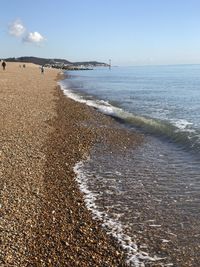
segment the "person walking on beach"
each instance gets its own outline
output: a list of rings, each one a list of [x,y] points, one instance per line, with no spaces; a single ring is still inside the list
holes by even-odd
[[[6,66],[6,62],[4,60],[2,63],[3,70],[5,70]]]
[[[44,74],[44,66],[41,66],[41,73]]]

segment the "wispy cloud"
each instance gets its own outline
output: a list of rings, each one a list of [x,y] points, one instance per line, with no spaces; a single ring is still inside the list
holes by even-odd
[[[37,45],[42,43],[42,42],[46,40],[42,35],[42,34],[37,31],[31,32],[29,32],[23,24],[20,19],[18,19],[9,24],[8,31],[9,34],[15,37],[20,38],[21,38],[22,41],[28,43],[37,44]]]
[[[20,37],[25,33],[26,29],[25,27],[20,20],[16,20],[9,25],[9,29],[8,30],[10,35],[17,37]]]
[[[36,32],[29,32],[23,39],[24,42],[35,43],[35,44],[39,44],[45,40],[45,39],[39,32],[35,31]]]

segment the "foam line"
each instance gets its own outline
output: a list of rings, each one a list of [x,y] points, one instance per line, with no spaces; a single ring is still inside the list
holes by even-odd
[[[147,254],[147,253],[140,250],[137,245],[132,239],[131,237],[124,233],[124,228],[121,222],[115,220],[109,217],[109,215],[105,212],[99,211],[99,209],[95,202],[96,200],[96,194],[92,193],[89,189],[87,185],[87,178],[82,170],[84,165],[84,161],[79,161],[74,167],[74,171],[76,175],[76,180],[78,184],[80,189],[83,193],[86,206],[92,213],[94,219],[102,221],[102,225],[110,235],[112,235],[119,243],[122,248],[125,252],[127,256],[127,263],[129,266],[140,267],[145,267],[144,262],[154,262],[161,261],[165,258],[160,258],[156,256],[152,257]],[[91,159],[88,158],[87,161]]]
[[[103,100],[92,99],[88,99],[80,94],[76,93],[67,86],[66,82],[59,81],[59,84],[65,95],[70,98],[78,102],[83,103],[96,109],[102,113],[116,118],[121,120],[131,126],[140,128],[149,133],[167,137],[176,142],[193,149],[199,150],[200,146],[200,133],[194,128],[190,128],[193,124],[183,119],[178,120],[164,121],[158,119],[137,115],[126,111],[121,108],[112,105],[108,102]]]

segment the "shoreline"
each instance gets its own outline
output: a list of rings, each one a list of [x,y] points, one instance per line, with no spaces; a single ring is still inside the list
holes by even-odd
[[[132,255],[124,242],[118,242],[121,238],[110,232],[108,223],[103,219],[95,215],[84,197],[84,193],[89,193],[81,189],[80,182],[76,168],[89,156],[97,152],[97,164],[101,164],[99,156],[115,161],[118,154],[123,157],[127,157],[127,152],[131,147],[133,159],[136,147],[136,159],[138,150],[149,143],[145,135],[135,133],[124,127],[112,117],[102,114],[94,108],[75,101],[66,96],[64,90],[58,85],[58,81],[68,76],[54,69],[46,69],[43,75],[37,65],[27,64],[24,70],[17,64],[8,64],[6,71],[0,70],[0,169],[0,238],[1,242],[0,259],[0,266],[79,266],[83,267],[92,266],[128,266]],[[133,261],[140,259],[140,252],[153,257],[157,255],[164,257],[158,258],[147,258],[147,266],[161,266],[169,261],[182,266],[195,264],[198,260],[198,228],[194,228],[193,232],[187,227],[187,236],[191,236],[197,246],[180,246],[178,234],[170,236],[174,231],[168,227],[178,213],[172,210],[164,216],[166,223],[162,223],[162,209],[160,214],[150,205],[151,195],[137,198],[143,191],[137,192],[136,186],[135,199],[138,203],[132,211],[132,220],[137,212],[144,212],[133,231],[140,231],[140,223],[149,216],[145,209],[150,210],[150,218],[155,210],[157,224],[153,225],[147,224],[142,233],[134,237],[135,250],[133,254]],[[199,222],[194,218],[188,217],[188,221],[194,226]],[[143,201],[147,203],[146,208],[140,208]],[[150,245],[146,249],[141,250],[146,243]],[[140,174],[135,164],[133,170]],[[156,227],[164,224],[162,228]],[[181,228],[180,234],[185,230]]]
[[[1,247],[0,260],[1,266],[126,266],[124,254],[115,240],[108,236],[99,223],[93,220],[91,214],[85,206],[82,193],[78,189],[73,168],[76,162],[80,161],[89,150],[92,145],[97,139],[96,133],[92,127],[85,127],[83,122],[96,119],[96,115],[103,120],[110,120],[88,108],[65,97],[62,91],[56,84],[56,76],[58,72],[54,70],[46,70],[42,76],[37,66],[26,64],[26,69],[20,69],[17,64],[8,64],[5,73],[0,72],[1,96],[2,105],[0,109],[1,115],[1,173],[1,181],[0,185],[1,193]]]
[[[159,221],[159,223],[155,225],[156,230],[151,223],[142,231],[143,233],[138,235],[136,239],[136,243],[133,243],[134,247],[136,247],[136,254],[134,251],[133,256],[137,255],[138,259],[142,258],[143,249],[141,244],[148,244],[148,246],[144,249],[144,253],[148,253],[146,260],[147,264],[155,266],[170,265],[173,263],[174,265],[178,264],[182,266],[191,265],[194,263],[198,262],[198,248],[194,247],[192,243],[190,243],[187,254],[185,249],[184,244],[180,242],[181,236],[179,238],[174,238],[176,237],[166,234],[174,230],[169,226],[180,221],[185,218],[180,218],[178,221],[172,219],[177,217],[178,211],[175,210],[171,211],[163,217],[166,219],[166,223],[162,223],[162,216],[160,215],[163,211],[161,206],[160,213],[155,212],[155,221]],[[104,165],[103,161],[99,164],[99,159],[101,156],[108,159],[109,152],[113,155],[114,162],[118,153],[122,155],[126,156],[126,147],[133,149],[139,145],[139,149],[143,147],[148,140],[147,136],[142,136],[131,131],[131,135],[129,135],[130,131],[126,132],[127,128],[117,122],[109,116],[103,115],[101,117],[102,113],[96,112],[96,108],[87,108],[93,111],[92,114],[95,114],[96,118],[92,121],[88,122],[88,119],[85,126],[94,127],[97,134],[95,142],[91,149],[98,151],[96,154],[91,152],[94,157],[93,159],[97,157],[95,163],[98,171],[98,165]],[[133,210],[132,216],[134,217],[135,213],[143,211],[144,218],[142,221],[142,215],[140,223],[144,222],[145,218],[148,218],[149,209],[154,207],[149,204],[146,208],[138,210],[137,207]],[[92,203],[87,202],[87,199],[89,199],[88,192],[87,184],[80,178],[77,182],[81,182],[81,187],[82,191],[86,193],[86,205],[90,206]],[[94,213],[94,218],[98,220],[99,216],[95,213],[98,209],[102,210],[101,204],[104,206],[105,202],[100,196],[99,200],[97,196],[97,202],[102,201],[99,207],[97,206],[97,210],[92,210]],[[98,193],[98,189],[102,194],[101,188],[97,186],[98,182],[95,184],[97,187],[97,189],[91,187],[92,190],[91,193]],[[126,253],[128,263],[131,258],[131,253]],[[192,250],[196,252],[195,257],[191,257],[190,251]],[[159,225],[163,225],[163,229],[168,229],[165,234],[165,230],[159,230]],[[152,185],[156,176],[149,175],[150,180],[152,177]],[[138,193],[142,195],[145,192],[142,190],[139,192],[132,191],[136,194]],[[110,223],[103,219],[103,225],[105,226]],[[137,175],[139,175],[143,172],[135,168],[134,171],[137,170]],[[140,200],[142,198],[144,202],[148,200],[141,196]],[[93,175],[98,177],[99,171]],[[123,241],[119,240],[122,247],[123,247]],[[151,220],[151,214],[149,214],[149,223]],[[138,229],[136,225],[135,232],[137,228],[140,233],[140,225]],[[199,230],[194,230],[194,235]],[[83,187],[85,183],[86,191]],[[177,237],[178,237],[180,232],[177,232]],[[79,170],[77,169],[77,174],[79,174]],[[132,157],[135,158],[134,155],[134,151]],[[142,162],[145,162],[144,157]],[[165,174],[167,178],[167,171]],[[154,211],[152,208],[152,215]],[[89,170],[93,170],[93,166],[92,168]],[[187,221],[191,221],[191,218]],[[108,227],[108,233],[109,231],[109,225]],[[107,155],[104,157],[103,154]],[[154,164],[154,159],[152,163]],[[148,183],[146,185],[148,188]],[[114,237],[116,235],[113,233]],[[107,203],[108,205],[109,199]],[[174,216],[172,215],[174,212]],[[182,237],[184,238],[184,234]],[[106,181],[103,182],[107,183]],[[87,168],[86,171],[87,174]]]
[[[87,119],[88,114],[85,110],[84,106],[65,97],[58,85],[55,92],[56,98],[57,116],[53,121],[49,122],[56,130],[51,135],[46,145],[48,147],[45,177],[45,194],[46,203],[42,208],[39,220],[40,222],[37,226],[37,243],[42,244],[49,240],[49,246],[46,248],[36,246],[35,255],[35,260],[40,254],[40,262],[42,258],[44,263],[47,254],[48,258],[53,266],[59,262],[60,266],[70,266],[74,265],[79,266],[126,266],[124,255],[119,246],[112,238],[108,236],[99,223],[93,220],[91,214],[87,209],[83,200],[83,196],[78,187],[73,169],[75,165],[79,160],[83,159],[88,152],[95,139],[95,133],[90,129],[81,126],[82,122]],[[48,249],[55,244],[59,244],[54,255]]]

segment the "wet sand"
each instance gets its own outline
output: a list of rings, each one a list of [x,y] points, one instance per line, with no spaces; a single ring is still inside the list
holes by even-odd
[[[97,113],[93,110],[71,100],[65,97],[57,85],[56,78],[58,74],[57,70],[47,69],[42,75],[38,66],[26,63],[26,68],[19,68],[19,63],[8,63],[6,71],[0,70],[0,190],[0,233],[1,239],[0,266],[121,266],[125,266],[124,254],[113,239],[107,235],[98,222],[92,221],[92,215],[87,210],[84,204],[83,197],[76,184],[73,169],[74,165],[88,154],[92,144],[106,135],[106,131],[94,125],[98,120],[107,125],[114,121]],[[121,134],[108,130],[110,134],[107,138],[109,145],[114,145],[115,141]],[[137,139],[131,138],[127,135],[128,145],[137,143]],[[121,143],[121,147],[126,146]]]

